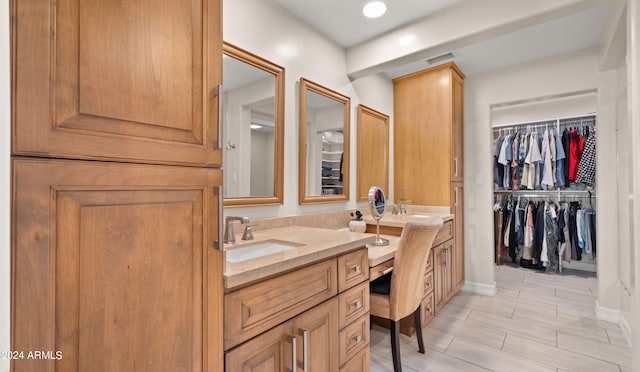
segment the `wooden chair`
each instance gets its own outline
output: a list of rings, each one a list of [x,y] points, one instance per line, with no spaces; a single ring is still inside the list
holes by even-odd
[[[390,337],[394,368],[394,372],[402,372],[401,364],[399,338],[400,320],[409,315],[414,315],[417,340],[420,353],[424,354],[425,350],[422,334],[421,315],[421,304],[424,292],[424,279],[426,265],[435,237],[444,223],[440,218],[428,223],[421,223],[407,222],[403,229],[395,256],[393,270],[390,277],[378,279],[371,283],[370,306],[370,314],[381,318],[390,319]],[[385,279],[388,284],[384,283]]]

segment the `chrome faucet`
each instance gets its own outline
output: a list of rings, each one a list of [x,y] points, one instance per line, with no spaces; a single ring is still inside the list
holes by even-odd
[[[407,213],[406,210],[405,204],[412,204],[412,200],[400,199],[398,201],[397,209],[394,207],[392,214],[396,214],[403,215]]]
[[[228,216],[225,220],[225,225],[226,225],[224,237],[224,243],[228,243],[231,244],[235,243],[235,235],[232,221],[241,221],[242,224],[247,224],[250,222],[249,218],[245,216],[241,217],[232,216]],[[247,232],[245,228],[245,232],[243,235],[243,240],[250,240],[254,238],[249,230],[250,239],[245,239],[245,235],[247,235]]]

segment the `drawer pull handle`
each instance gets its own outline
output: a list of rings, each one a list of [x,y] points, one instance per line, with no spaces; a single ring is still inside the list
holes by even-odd
[[[426,284],[426,287],[430,287],[431,285],[430,281],[429,283],[428,281]]]
[[[352,271],[356,273],[361,273],[361,268],[360,264],[355,264],[357,265],[354,265],[350,267],[350,271]]]
[[[362,303],[361,299],[356,299],[350,303],[350,308],[355,308],[357,310],[361,308],[362,308]]]
[[[292,346],[292,369],[289,371],[296,372],[297,372],[297,359],[296,361],[297,355],[297,342],[296,337],[289,335],[288,337],[288,341],[291,342]]]
[[[301,328],[300,330],[299,328],[299,332],[303,337],[303,363],[302,368],[304,371],[308,371],[308,332],[305,328]]]
[[[353,337],[352,338],[352,339],[356,345],[360,343],[363,339],[362,335],[360,334],[358,334]]]
[[[394,266],[390,267],[382,271],[382,275],[385,275],[391,272],[392,270],[393,272],[393,267]]]

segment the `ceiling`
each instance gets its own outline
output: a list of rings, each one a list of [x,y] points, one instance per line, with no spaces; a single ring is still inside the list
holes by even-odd
[[[599,6],[595,6],[560,17],[526,27],[517,28],[512,32],[495,37],[478,41],[453,50],[455,62],[467,76],[573,51],[600,45],[608,10],[606,2],[601,2]],[[465,1],[478,1],[472,0],[387,0],[387,14],[377,19],[368,19],[362,15],[363,0],[332,0],[312,1],[290,0],[273,0],[339,44],[347,48],[383,35],[404,25],[419,21],[432,14],[456,6]],[[392,78],[430,67],[424,57],[385,69],[384,74]]]

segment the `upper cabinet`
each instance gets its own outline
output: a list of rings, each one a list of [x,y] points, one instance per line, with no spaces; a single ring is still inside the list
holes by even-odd
[[[201,166],[220,166],[223,162],[219,131],[218,88],[222,78],[220,58],[222,52],[220,0],[180,1],[173,0],[112,2],[108,1],[33,0],[13,2],[13,13],[20,22],[13,22],[12,36],[14,40],[12,54],[14,61],[12,143],[14,154],[39,156]]]
[[[299,108],[299,203],[304,204],[349,201],[349,154],[350,132],[350,98],[334,91],[305,79],[301,77],[299,87],[300,91]]]
[[[395,191],[401,198],[411,200],[414,204],[448,206],[453,206],[455,196],[451,190],[451,182],[463,182],[463,74],[454,63],[448,63],[398,78],[394,80],[394,169]]]
[[[368,194],[371,186],[378,186],[385,190],[389,190],[388,184],[389,172],[389,117],[384,114],[363,105],[358,105],[357,116],[357,202],[366,202],[368,199]]]

